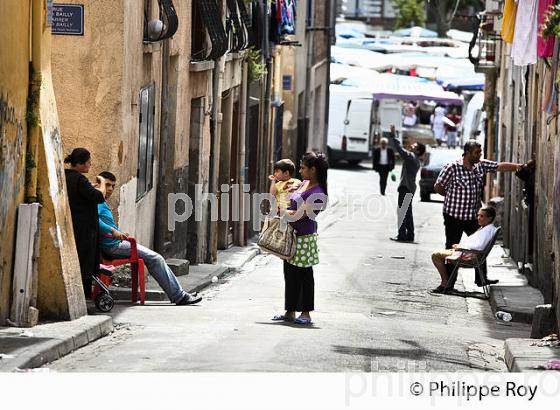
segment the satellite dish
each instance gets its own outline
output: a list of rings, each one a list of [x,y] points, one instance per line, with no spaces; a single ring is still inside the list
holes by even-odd
[[[163,32],[164,26],[163,22],[162,21],[158,19],[154,19],[154,20],[149,21],[147,30],[148,38],[151,41],[156,41],[160,39]]]

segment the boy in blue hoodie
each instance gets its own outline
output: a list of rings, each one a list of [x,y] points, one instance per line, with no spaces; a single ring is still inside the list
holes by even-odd
[[[139,257],[143,259],[148,270],[168,296],[171,302],[177,305],[188,305],[200,302],[203,299],[197,295],[192,295],[184,291],[173,272],[166,263],[164,258],[159,254],[150,249],[138,244],[137,247]],[[127,240],[128,234],[121,231],[116,224],[114,220],[113,215],[106,201],[98,205],[99,222],[100,232],[100,246],[105,256],[110,259],[125,259],[130,257],[131,253],[131,245]],[[107,171],[98,174],[106,179],[106,200],[110,197],[114,190],[116,185],[116,179],[115,175]]]

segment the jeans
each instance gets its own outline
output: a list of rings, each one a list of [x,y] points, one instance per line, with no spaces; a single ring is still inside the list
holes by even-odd
[[[447,142],[448,148],[455,148],[457,144],[457,138],[458,134],[457,131],[448,131],[448,137]]]
[[[186,293],[182,288],[175,275],[166,263],[164,258],[159,254],[146,247],[137,244],[138,256],[144,260],[145,265],[150,273],[155,279],[159,285],[164,291],[172,303],[178,302]],[[102,252],[112,259],[125,259],[130,257],[131,253],[131,244],[127,241],[121,241],[119,245],[109,249],[104,249]]]

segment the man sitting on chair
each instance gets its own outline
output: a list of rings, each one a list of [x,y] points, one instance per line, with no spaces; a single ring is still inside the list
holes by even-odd
[[[184,291],[174,274],[161,255],[148,248],[137,244],[138,255],[144,262],[149,272],[156,280],[167,295],[171,302],[177,305],[188,305],[198,303],[203,299],[199,296],[190,294]],[[127,240],[128,234],[122,232],[115,223],[112,213],[106,201],[98,205],[100,233],[100,246],[104,255],[109,259],[128,259],[131,255],[131,246]],[[116,179],[115,175],[107,171],[98,174],[107,180],[105,200],[111,196],[115,188],[116,183]]]
[[[453,249],[449,249],[441,251],[435,251],[432,255],[432,260],[441,277],[441,284],[430,292],[434,293],[443,293],[453,289],[454,284],[448,284],[449,276],[445,262],[447,257],[460,257],[462,253],[455,249],[462,249],[476,251],[483,251],[493,239],[497,229],[493,224],[496,214],[495,209],[488,206],[480,208],[477,214],[477,221],[480,227],[471,235],[466,237],[458,244],[453,245]]]

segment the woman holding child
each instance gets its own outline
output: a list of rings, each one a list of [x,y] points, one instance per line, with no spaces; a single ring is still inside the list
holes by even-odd
[[[326,207],[328,194],[327,185],[328,163],[323,153],[308,152],[303,157],[300,163],[300,173],[303,180],[290,197],[290,204],[287,210],[288,218],[297,235],[296,252],[292,259],[284,261],[285,299],[285,314],[274,316],[272,320],[292,322],[303,325],[308,325],[312,324],[310,312],[314,310],[314,287],[313,266],[319,263],[319,258],[317,242],[317,225],[315,218],[319,212]],[[297,310],[301,312],[300,316],[296,317]]]

